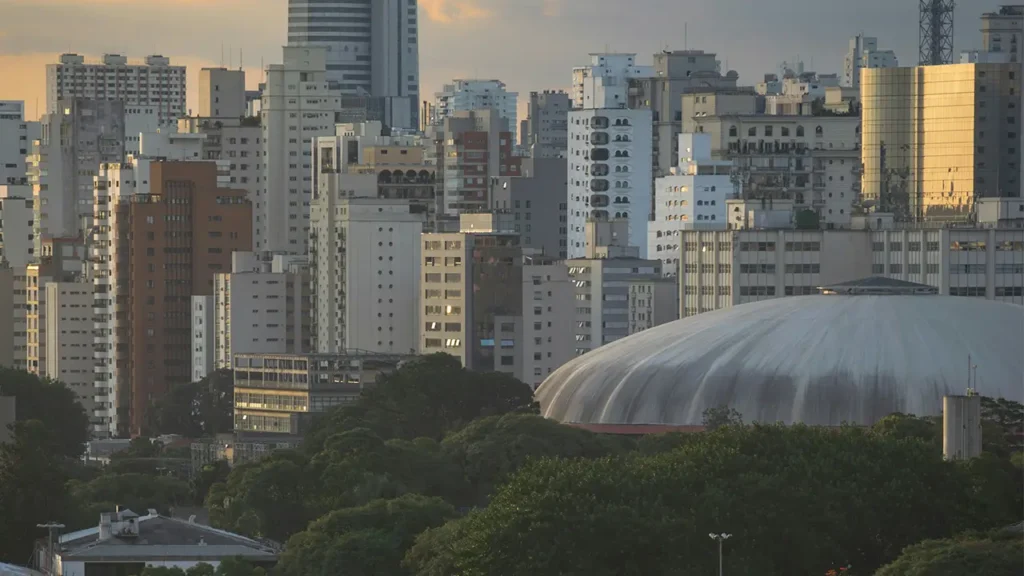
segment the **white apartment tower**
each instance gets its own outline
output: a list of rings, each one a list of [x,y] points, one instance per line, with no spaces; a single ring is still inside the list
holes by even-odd
[[[382,353],[409,354],[418,349],[420,247],[425,211],[405,200],[352,197],[345,182],[347,173],[322,175],[317,196],[313,201],[310,252],[312,292],[313,344],[317,353],[342,353],[348,350],[360,350]]]
[[[84,281],[69,282],[48,282],[45,286],[45,347],[46,351],[44,373],[47,377],[63,382],[74,392],[90,417],[94,413],[93,334],[93,285]]]
[[[514,135],[518,129],[518,92],[508,92],[505,83],[495,79],[456,79],[452,83],[444,85],[442,91],[435,93],[435,103],[431,125],[440,125],[455,112],[488,109],[496,110],[504,122],[504,130]]]
[[[860,88],[860,70],[876,68],[893,68],[898,67],[898,60],[893,50],[879,50],[877,38],[858,35],[850,39],[848,51],[844,61],[844,67],[843,86],[855,88]]]
[[[311,172],[312,139],[330,135],[334,132],[335,114],[340,108],[340,97],[328,89],[327,70],[327,49],[323,47],[284,47],[283,64],[268,66],[266,86],[262,96],[263,185],[255,200],[254,213],[259,213],[258,227],[254,231],[255,250],[282,253],[305,254],[308,249],[310,201],[312,185]]]
[[[24,101],[6,101],[0,100],[0,185],[19,185],[27,183],[26,157],[30,154],[33,140],[39,139],[40,126],[38,122],[25,122],[24,117]]]
[[[646,74],[646,68],[633,65],[634,55],[593,55],[593,67],[574,69],[574,98],[583,106],[569,112],[568,173],[567,183],[568,225],[568,257],[581,258],[587,251],[585,228],[587,220],[623,219],[629,224],[628,245],[639,247],[643,258],[647,248],[647,226],[652,204],[652,114],[650,110],[626,108],[628,79]]]
[[[419,76],[418,13],[416,0],[288,0],[288,45],[292,47],[321,47],[325,50],[327,79],[333,88],[346,95],[372,96],[378,99],[383,113],[382,120],[390,126],[413,129],[419,125]]]
[[[674,277],[678,261],[680,236],[682,231],[688,229],[724,229],[727,224],[727,210],[726,201],[735,194],[731,178],[732,161],[711,160],[711,135],[701,133],[691,134],[683,133],[678,137],[680,156],[677,167],[673,168],[670,175],[656,179],[654,188],[655,202],[655,213],[648,230],[648,258],[661,260],[664,275]]]
[[[152,107],[156,109],[161,124],[171,123],[186,113],[186,70],[184,66],[171,66],[168,58],[157,55],[147,56],[142,64],[129,64],[126,57],[115,54],[104,55],[100,63],[86,63],[84,57],[76,54],[62,54],[58,64],[47,64],[47,112],[52,114],[59,110],[61,100],[76,98],[123,101],[126,107]]]

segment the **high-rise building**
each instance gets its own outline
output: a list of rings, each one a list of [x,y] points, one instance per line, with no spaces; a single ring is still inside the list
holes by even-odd
[[[422,355],[443,352],[458,358],[466,368],[481,371],[513,371],[515,364],[514,342],[515,322],[508,319],[523,318],[523,254],[519,235],[512,230],[509,215],[493,214],[463,214],[460,218],[460,231],[455,233],[435,233],[422,235],[422,270],[419,286],[420,309],[416,315],[421,323],[419,351]],[[510,334],[504,346],[499,334]]]
[[[860,73],[861,69],[882,68],[893,68],[898,66],[898,61],[893,50],[879,50],[877,38],[858,35],[850,39],[848,51],[844,61],[843,87],[860,88]]]
[[[431,125],[439,125],[456,112],[466,112],[485,109],[496,110],[504,123],[503,131],[515,134],[518,129],[518,92],[508,92],[506,85],[499,80],[469,79],[456,79],[450,84],[445,84],[440,92],[435,93],[435,103]]]
[[[567,207],[564,194],[566,187],[566,161],[562,158],[535,158],[523,158],[520,176],[497,178],[492,188],[490,209],[512,215],[513,231],[521,235],[521,245],[525,250],[564,260],[567,256]]]
[[[726,201],[734,196],[734,188],[731,180],[732,162],[711,160],[711,136],[709,134],[679,134],[680,157],[677,167],[673,169],[670,175],[655,179],[655,213],[648,230],[648,258],[662,261],[664,276],[675,276],[679,250],[679,236],[683,229],[723,229],[727,226],[728,216]]]
[[[758,95],[747,93],[719,93],[689,93],[683,97],[683,131],[687,133],[705,133],[711,136],[712,160],[733,162],[736,191],[743,199],[792,200],[798,210],[814,211],[824,228],[848,228],[860,184],[860,120],[857,116],[823,113],[774,115],[758,113]]]
[[[17,269],[23,269],[36,258],[37,253],[33,236],[34,230],[33,221],[34,217],[33,202],[29,195],[30,189],[26,186],[11,186],[5,185],[0,187],[0,259]]]
[[[27,371],[27,266],[36,258],[32,238],[32,201],[25,196],[26,186],[0,186],[0,319],[7,328],[0,340],[0,364]]]
[[[41,249],[43,238],[81,236],[93,212],[93,180],[103,163],[118,163],[125,159],[125,103],[119,100],[73,98],[57,102],[57,109],[43,117],[41,138],[33,143],[29,164],[29,177],[35,205],[35,241],[37,250]]]
[[[627,222],[622,220],[591,221],[586,224],[587,251],[582,258],[565,261],[575,293],[574,326],[575,356],[581,355],[626,336],[678,319],[675,280],[663,277],[661,261],[639,258],[639,248],[625,244],[629,237]]]
[[[354,196],[347,187],[347,174],[322,175],[317,195],[313,202],[310,247],[310,258],[313,299],[312,308],[314,349],[320,353],[342,353],[349,349],[392,354],[410,354],[418,348],[420,241],[426,210],[405,200]]]
[[[499,317],[497,324],[499,330],[494,343],[498,360],[496,370],[508,372],[506,356],[512,356],[512,375],[535,389],[554,371],[575,356],[574,335],[575,285],[570,278],[569,269],[563,260],[542,256],[524,256],[522,260],[522,317]],[[515,331],[505,331],[509,323],[515,327]]]
[[[998,12],[983,13],[981,19],[982,44],[985,51],[997,53],[1007,53],[1009,62],[1024,63],[1024,5],[1002,5]]]
[[[464,212],[476,212],[488,209],[495,179],[502,176],[516,176],[521,174],[521,165],[523,158],[514,154],[514,133],[508,131],[498,111],[490,108],[470,111],[457,111],[448,116],[434,132],[436,146],[435,151],[436,165],[443,195],[441,199],[443,214],[454,217]]]
[[[241,70],[231,70],[222,68],[204,68],[200,70],[199,81],[199,97],[198,116],[204,118],[222,118],[239,119],[246,116],[245,72]]]
[[[93,345],[93,299],[92,284],[82,279],[66,282],[46,282],[45,289],[45,328],[43,332],[46,338],[45,347],[46,352],[44,373],[46,377],[63,382],[74,393],[90,418],[94,412]]]
[[[628,245],[638,247],[645,253],[647,246],[647,224],[652,211],[652,110],[627,108],[629,79],[650,77],[650,68],[634,66],[635,55],[594,54],[591,67],[574,69],[574,98],[578,107],[569,113],[568,179],[567,188],[568,220],[568,257],[582,258],[587,252],[585,227],[588,220],[600,221],[618,219],[626,221],[629,231]]]
[[[44,241],[42,255],[33,263],[28,265],[26,271],[26,317],[27,339],[27,370],[41,376],[48,376],[47,363],[47,284],[51,282],[75,283],[83,280],[83,264],[85,260],[85,246],[81,238],[60,238]],[[87,319],[89,323],[89,357],[90,367],[88,374],[89,401],[91,404],[93,391],[92,376],[91,330],[93,317],[90,309]],[[91,310],[92,285],[89,284],[90,306]],[[92,416],[91,408],[86,414]]]
[[[259,213],[255,238],[256,250],[282,253],[305,254],[308,250],[310,202],[312,187],[311,168],[312,140],[320,136],[328,136],[334,132],[335,116],[340,106],[340,99],[329,90],[327,76],[327,47],[284,47],[283,64],[268,66],[266,87],[263,91],[261,117],[263,145],[263,185],[257,196],[254,209]]]
[[[728,91],[737,89],[738,74],[734,71],[721,72],[721,64],[716,55],[702,50],[668,50],[653,54],[653,65],[650,70],[650,76],[629,79],[629,108],[651,110],[653,123],[653,175],[658,176],[666,175],[675,165],[678,155],[678,136],[682,130],[681,95],[697,91]]]
[[[322,47],[325,52],[326,77],[332,87],[345,95],[371,96],[378,102],[372,106],[381,110],[381,118],[389,127],[416,128],[419,124],[419,71],[418,16],[416,0],[289,0],[288,15],[288,45],[292,47]]]
[[[24,118],[24,101],[6,101],[0,100],[0,185],[23,185],[28,183],[27,175],[26,158],[31,151],[32,142],[38,138],[41,129],[38,122],[27,122]]]
[[[978,198],[1020,197],[1021,153],[1016,149],[1020,142],[1021,68],[1016,64],[952,64],[948,65],[864,70],[861,77],[863,133],[862,139],[863,187],[862,199],[880,211],[894,213],[899,220],[922,221],[970,221]]]
[[[168,58],[159,55],[147,56],[142,64],[129,64],[126,57],[114,54],[104,55],[101,62],[87,64],[82,56],[75,54],[62,54],[58,64],[47,64],[47,112],[51,114],[59,112],[62,107],[61,101],[76,98],[84,98],[94,100],[120,101],[127,107],[152,107],[156,109],[161,125],[172,123],[186,112],[186,70],[184,66],[171,66]]]
[[[522,144],[533,158],[564,158],[567,152],[568,142],[568,112],[571,106],[568,93],[560,91],[546,91],[540,92],[531,92],[527,112],[528,116],[521,125],[520,138]]]
[[[207,162],[153,162],[148,165],[148,175],[129,165],[107,166],[96,181],[96,232],[92,240],[97,343],[96,354],[98,376],[96,410],[102,411],[110,434],[139,433],[149,406],[168,391],[172,384],[190,381],[191,372],[191,316],[192,296],[213,294],[213,275],[230,269],[232,252],[252,250],[251,205],[241,190],[217,188],[217,165]],[[147,192],[139,191],[138,180],[144,181]]]
[[[245,252],[235,252],[232,257],[232,272],[214,275],[214,318],[211,326],[212,338],[203,336],[205,342],[213,341],[215,369],[229,369],[233,367],[232,358],[239,353],[269,353],[294,354],[310,352],[310,310],[311,302],[308,264],[303,256],[260,254]],[[200,344],[193,335],[193,351],[198,350]]]

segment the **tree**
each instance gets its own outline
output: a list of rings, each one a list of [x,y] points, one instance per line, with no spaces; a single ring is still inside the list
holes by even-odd
[[[1024,450],[1024,404],[1001,398],[997,399],[982,396],[981,407],[983,423],[983,441],[987,442],[998,437],[1003,440],[999,444],[1006,447],[1006,452]],[[984,428],[985,423],[990,425]]]
[[[382,377],[375,386],[366,389],[354,405],[337,409],[319,422],[305,440],[305,448],[310,455],[320,452],[326,439],[335,433],[357,428],[367,428],[383,439],[400,438],[409,440],[424,437],[440,441],[444,435],[465,425],[477,418],[514,412],[539,413],[529,386],[504,373],[478,373],[464,369],[457,359],[445,354],[435,354],[410,361],[394,373]]]
[[[728,426],[696,436],[670,452],[648,456],[637,454],[590,460],[546,460],[530,462],[499,489],[486,509],[476,510],[456,522],[460,526],[426,532],[406,557],[410,567],[419,575],[436,574],[439,567],[464,575],[548,573],[602,575],[709,573],[717,568],[717,557],[707,539],[708,532],[729,531],[737,544],[724,548],[727,572],[757,565],[759,573],[778,574],[823,573],[838,562],[868,574],[896,557],[905,546],[927,538],[940,538],[1003,520],[971,511],[976,503],[970,473],[958,463],[944,461],[934,447],[917,440],[893,440],[860,428],[827,429],[757,425],[748,427]]]
[[[736,410],[725,405],[705,409],[702,415],[702,424],[706,430],[713,430],[725,426],[742,426],[743,422],[742,415]]]
[[[76,458],[83,454],[85,443],[89,437],[89,420],[75,393],[60,382],[44,379],[27,372],[4,367],[0,367],[0,396],[13,396],[15,400],[16,421],[38,420],[50,433],[51,449],[63,455]]]
[[[518,414],[506,414],[477,420],[461,430],[446,437],[442,445],[449,456],[462,470],[475,494],[472,504],[484,505],[494,489],[529,460],[550,457],[579,458],[598,458],[618,452],[619,447],[614,440],[586,431],[559,424],[536,415]]]
[[[205,503],[210,512],[211,523],[217,527],[252,537],[260,537],[282,542],[290,536],[302,530],[315,516],[309,505],[315,495],[314,480],[308,473],[307,460],[303,454],[294,451],[280,450],[258,462],[236,466],[230,473],[226,482],[213,485]]]
[[[894,439],[916,439],[927,443],[933,446],[938,450],[942,450],[942,432],[941,417],[928,417],[924,418],[902,413],[895,413],[881,419],[872,426],[872,430],[877,434]]]
[[[1002,532],[986,537],[969,536],[954,539],[930,540],[907,547],[897,559],[877,572],[875,576],[959,576],[969,574],[983,574],[987,576],[1018,576],[1024,572],[1024,538],[1020,533]]]
[[[226,482],[231,471],[231,467],[226,460],[218,460],[204,465],[192,481],[192,497],[195,504],[202,505],[212,486],[216,484]]]
[[[150,408],[146,416],[146,433],[152,435],[176,434],[189,438],[209,437],[221,433],[230,432],[233,428],[233,375],[231,370],[224,369],[211,373],[200,381],[176,385]]]
[[[96,523],[101,513],[113,511],[117,506],[130,509],[140,514],[145,514],[147,510],[154,509],[163,514],[168,514],[173,507],[190,504],[191,500],[189,487],[186,482],[167,477],[144,474],[131,473],[127,474],[106,474],[88,482],[71,481],[67,484],[70,494],[78,506],[79,511],[73,521],[69,519],[75,529],[91,526]]]
[[[44,536],[36,524],[52,521],[62,521],[70,508],[71,501],[64,486],[68,478],[68,462],[52,448],[59,443],[53,433],[44,423],[37,420],[15,422],[13,429],[13,438],[8,442],[0,445],[0,519],[0,562],[23,564],[31,553],[35,539]]]
[[[347,574],[372,576],[401,575],[408,574],[401,566],[402,560],[417,535],[427,528],[439,526],[456,515],[452,506],[439,499],[409,494],[393,500],[376,500],[360,507],[333,511],[310,525],[307,530],[294,536],[289,540],[278,566],[279,576],[304,576],[310,574]]]

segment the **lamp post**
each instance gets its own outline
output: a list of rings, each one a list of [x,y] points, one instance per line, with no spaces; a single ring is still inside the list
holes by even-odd
[[[717,534],[713,533],[709,533],[709,537],[713,540],[717,541],[718,545],[719,571],[719,576],[723,576],[723,557],[722,552],[723,542],[728,539],[733,535],[725,533]]]

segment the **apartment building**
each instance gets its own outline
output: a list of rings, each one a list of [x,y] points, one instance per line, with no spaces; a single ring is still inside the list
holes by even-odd
[[[44,241],[42,255],[35,261],[26,267],[26,338],[27,370],[40,376],[58,378],[47,373],[47,284],[51,282],[75,283],[83,280],[83,267],[86,257],[85,245],[80,238],[59,238]],[[92,378],[91,329],[92,315],[90,310],[89,318],[90,326],[89,383],[91,403]],[[90,300],[93,286],[89,283]]]
[[[575,308],[574,332],[576,357],[599,347],[638,332],[678,319],[675,280],[663,277],[662,262],[640,258],[638,248],[626,245],[629,236],[627,222],[620,220],[607,221],[592,221],[587,223],[588,249],[585,257],[566,261],[570,281],[574,286]]]
[[[431,125],[439,125],[456,112],[468,112],[476,110],[489,109],[496,110],[503,123],[501,131],[512,134],[514,144],[516,132],[519,128],[518,117],[518,93],[508,91],[505,83],[495,79],[457,79],[449,84],[445,84],[440,92],[435,93],[435,104],[432,111]]]
[[[725,228],[728,220],[727,201],[735,195],[731,177],[732,162],[711,160],[711,143],[709,134],[679,134],[680,156],[677,167],[668,175],[655,180],[655,210],[653,220],[649,223],[647,243],[648,258],[661,260],[665,276],[674,277],[678,260],[678,236],[683,229]]]
[[[739,74],[732,70],[723,74],[716,54],[698,50],[666,50],[653,55],[653,64],[650,77],[629,79],[629,108],[651,110],[653,123],[652,173],[656,176],[667,175],[676,164],[676,160],[680,153],[678,146],[678,137],[682,130],[681,98],[683,94],[698,91],[736,90]]]
[[[564,261],[544,256],[524,256],[522,279],[522,317],[499,317],[497,323],[499,331],[494,342],[495,354],[499,359],[496,370],[507,371],[506,356],[511,356],[513,369],[511,373],[518,379],[536,389],[552,372],[574,357],[574,285],[569,276],[569,270]],[[513,331],[505,330],[510,324],[517,329]]]
[[[215,365],[215,301],[213,295],[191,296],[191,340],[192,344],[191,353],[191,382],[198,382],[216,370]]]
[[[16,269],[23,269],[36,258],[37,253],[34,238],[34,204],[28,187],[23,185],[2,185],[0,189],[0,258]]]
[[[568,148],[568,112],[571,106],[569,95],[562,91],[546,90],[542,92],[530,92],[526,118],[520,125],[520,138],[523,147],[528,150],[530,156],[535,159],[564,158]]]
[[[862,74],[863,136],[863,199],[883,212],[895,213],[897,220],[919,222],[970,222],[978,198],[1019,197],[1021,189],[1020,115],[1022,70],[1019,64],[961,64],[864,70]],[[933,136],[923,140],[919,134]]]
[[[523,253],[519,235],[513,231],[507,215],[483,214],[463,214],[460,218],[460,232],[422,234],[422,265],[419,286],[420,305],[417,316],[421,324],[418,349],[422,355],[443,352],[458,358],[467,369],[484,371],[513,371],[516,354],[495,345],[503,340],[498,335],[514,333],[515,325],[502,326],[502,319],[523,317]]]
[[[27,122],[24,118],[24,101],[8,101],[0,100],[0,185],[22,185],[27,184],[27,168],[25,160],[31,150],[32,142],[39,138],[41,128],[39,122]]]
[[[35,249],[40,251],[43,239],[82,235],[84,223],[92,216],[93,179],[97,174],[101,164],[123,162],[125,155],[125,102],[120,100],[72,98],[55,101],[56,108],[43,118],[41,138],[33,143],[32,152],[29,158],[29,180],[32,187],[35,206]]]
[[[747,93],[694,93],[683,96],[683,132],[711,134],[712,160],[733,161],[737,193],[745,199],[791,199],[799,210],[812,210],[825,228],[849,228],[855,202],[860,190],[861,124],[858,116],[812,115],[771,115],[757,112],[758,96]]]
[[[409,354],[418,348],[419,331],[417,327],[419,318],[420,240],[426,211],[406,200],[358,197],[346,188],[348,174],[322,174],[312,209],[312,226],[310,244],[310,270],[313,286],[312,312],[314,349],[318,352],[339,354],[349,350],[362,350],[376,353]],[[371,174],[371,185],[376,184]]]
[[[493,183],[490,207],[492,211],[505,212],[511,214],[513,232],[520,233],[523,250],[544,254],[549,257],[565,259],[567,255],[567,205],[564,194],[567,180],[567,162],[562,158],[523,158],[519,176],[497,178]]]
[[[304,254],[308,252],[310,202],[313,188],[311,172],[312,141],[317,137],[330,135],[334,132],[335,116],[341,107],[340,96],[329,90],[327,74],[327,52],[325,47],[284,47],[282,64],[268,66],[266,86],[262,95],[261,121],[263,153],[263,181],[255,202],[260,218],[257,228],[256,250],[283,253]]]
[[[46,377],[63,382],[73,391],[89,416],[93,415],[95,391],[93,377],[93,299],[92,284],[83,279],[70,282],[48,282],[45,286],[45,365],[44,372]]]
[[[205,342],[213,341],[215,369],[231,369],[234,355],[242,353],[264,353],[299,354],[310,352],[310,312],[311,302],[309,268],[305,256],[261,254],[247,252],[235,252],[232,256],[232,272],[214,275],[214,316],[211,328],[213,332],[212,338],[202,337]],[[193,351],[198,350],[203,342],[197,342],[193,336]]]
[[[515,176],[521,174],[522,158],[514,153],[515,134],[508,130],[499,112],[493,109],[483,109],[470,111],[455,111],[433,130],[436,146],[434,151],[437,170],[437,178],[441,185],[443,215],[450,216],[487,210],[490,204],[493,179],[504,176]]]
[[[894,68],[898,66],[898,61],[894,51],[890,50],[879,50],[877,38],[858,35],[849,40],[849,48],[844,61],[844,67],[843,86],[858,89],[860,85],[860,74],[862,69],[883,68]]]
[[[184,66],[172,66],[168,58],[158,55],[147,56],[142,64],[130,64],[125,56],[114,54],[105,54],[100,63],[86,63],[84,57],[77,54],[61,54],[59,63],[46,65],[47,111],[51,114],[60,112],[62,100],[77,98],[123,102],[125,106],[156,108],[161,126],[172,122],[186,113],[186,70]]]
[[[191,296],[213,294],[213,275],[230,269],[231,253],[252,250],[251,207],[242,190],[217,188],[217,165],[207,162],[153,162],[148,165],[148,178],[132,166],[108,166],[96,183],[96,234],[93,241],[97,343],[97,407],[108,426],[109,434],[138,433],[150,404],[165,393],[172,384],[189,381],[191,369]],[[139,183],[144,181],[146,192],[140,190]]]
[[[237,441],[264,444],[286,441],[296,442],[307,431],[315,416],[326,412],[333,408],[354,402],[364,389],[376,383],[379,376],[395,371],[401,362],[412,356],[353,352],[338,354],[237,354],[233,361],[234,393],[234,426]],[[236,443],[236,462],[239,462],[239,447]],[[260,450],[251,445],[248,450]]]
[[[8,264],[0,259],[0,294],[9,295],[0,298],[0,325],[11,326],[10,330],[0,331],[0,366],[27,369],[27,361],[19,358],[19,332],[24,332],[24,329],[19,330],[19,324],[24,327],[24,310],[19,311],[19,306],[23,306],[16,293],[20,288],[16,281],[15,270]]]
[[[199,95],[198,116],[204,118],[221,118],[237,120],[246,116],[245,81],[245,72],[241,70],[231,70],[221,67],[216,68],[204,68],[200,70],[199,79]]]

